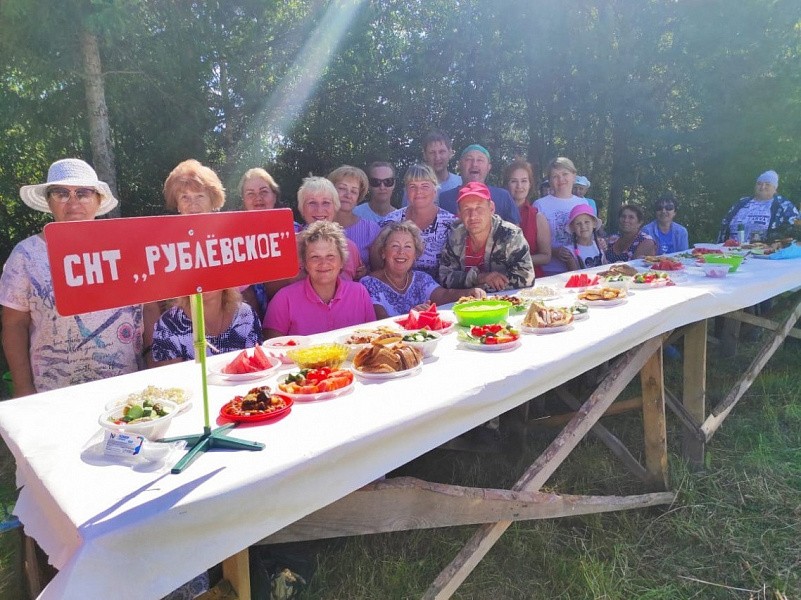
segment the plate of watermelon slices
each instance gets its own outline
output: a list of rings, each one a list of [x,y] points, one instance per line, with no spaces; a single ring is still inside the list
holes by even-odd
[[[418,331],[422,329],[426,329],[432,331],[436,331],[441,334],[446,334],[453,330],[455,326],[455,317],[451,311],[438,311],[436,304],[432,303],[429,307],[424,310],[418,310],[414,309],[410,310],[408,316],[397,318],[393,321],[401,327],[406,330]]]
[[[281,359],[267,355],[260,345],[240,351],[232,360],[230,353],[211,359],[207,361],[209,373],[221,379],[232,382],[251,381],[266,378],[275,372],[282,364]]]

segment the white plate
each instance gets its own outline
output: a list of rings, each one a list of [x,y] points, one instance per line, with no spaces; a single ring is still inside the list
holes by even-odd
[[[589,316],[589,311],[582,313],[574,313],[573,318],[573,322],[583,321],[589,319],[590,315]]]
[[[667,286],[670,280],[663,279],[659,279],[649,283],[636,283],[632,282],[631,287],[635,289],[642,289],[642,290],[659,288]]]
[[[722,249],[724,248],[723,244],[713,243],[695,243],[693,246],[694,248],[703,249],[715,250],[716,249]]]
[[[336,398],[352,391],[354,387],[354,382],[351,382],[350,384],[342,388],[327,392],[323,392],[312,394],[298,394],[286,392],[276,387],[276,393],[287,396],[297,402],[314,402]],[[279,383],[284,383],[288,375],[279,379]]]
[[[235,382],[254,381],[268,377],[278,369],[282,365],[282,361],[278,358],[269,355],[268,358],[273,365],[269,368],[264,370],[243,374],[231,374],[222,372],[222,369],[234,359],[236,355],[232,358],[224,357],[217,357],[208,365],[209,359],[207,359],[208,369],[209,373],[221,379],[228,381]]]
[[[555,287],[542,285],[540,286],[536,286],[532,288],[525,288],[518,291],[516,295],[521,298],[529,300],[552,300],[561,297],[563,293]]]
[[[460,342],[464,347],[472,350],[493,352],[513,349],[519,346],[521,343],[519,339],[513,341],[500,344],[494,344],[490,345],[465,341]]]
[[[556,333],[572,329],[573,327],[572,323],[568,324],[554,327],[532,327],[524,325],[521,328],[522,331],[529,334],[545,335],[548,334]],[[576,320],[574,317],[574,321]]]
[[[583,300],[589,307],[594,308],[600,307],[601,308],[608,308],[618,306],[624,304],[628,301],[628,297],[621,298],[617,298],[612,300],[599,300],[595,301],[589,300]],[[629,296],[633,295],[630,292]]]
[[[422,369],[422,364],[420,364],[415,367],[406,370],[387,373],[375,373],[363,372],[354,367],[353,370],[357,376],[361,377],[367,380],[374,380],[378,381],[396,379],[416,375],[420,373]]]
[[[180,403],[176,402],[178,408],[176,412],[180,414],[187,411],[192,405],[192,396],[193,394],[191,390],[186,388],[180,388],[184,395],[185,400]],[[141,392],[132,392],[118,397],[106,403],[104,409],[107,411],[119,406],[125,405],[128,401],[128,397],[133,394],[142,393]],[[165,399],[175,402],[176,401],[166,397]]]
[[[449,311],[439,311],[440,318],[444,322],[450,322],[450,325],[440,330],[431,330],[431,331],[444,335],[453,331],[457,324],[456,315]],[[421,328],[416,328],[408,329],[399,323],[398,319],[402,320],[408,318],[408,314],[407,316],[396,317],[393,322],[400,328],[404,335],[410,332],[415,332],[420,330]]]
[[[306,336],[297,336],[282,336],[265,340],[262,345],[265,351],[268,355],[279,359],[285,364],[294,364],[293,361],[286,356],[286,351],[309,345],[311,340]],[[291,340],[297,343],[292,346],[284,345]]]

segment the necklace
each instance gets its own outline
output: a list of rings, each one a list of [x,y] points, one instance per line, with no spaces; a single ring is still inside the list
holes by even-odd
[[[392,288],[401,293],[403,293],[410,284],[411,272],[407,270],[405,277],[403,285],[397,285],[391,278],[388,272],[384,268],[384,276],[387,282]]]

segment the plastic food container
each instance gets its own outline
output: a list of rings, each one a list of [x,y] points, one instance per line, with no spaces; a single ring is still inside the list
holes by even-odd
[[[729,266],[725,264],[703,264],[701,268],[703,269],[706,276],[714,278],[725,278],[730,270]]]
[[[729,266],[729,272],[735,272],[744,260],[744,257],[739,255],[712,255],[708,254],[703,256],[705,264],[724,264]]]
[[[118,424],[109,419],[119,418],[123,416],[124,406],[117,406],[103,412],[98,419],[99,424],[105,428],[114,431],[122,431],[135,434],[140,435],[151,441],[163,438],[167,431],[172,420],[179,411],[179,407],[176,403],[162,399],[160,402],[169,412],[164,416],[147,421],[143,421],[136,423],[124,423]]]
[[[507,320],[511,307],[511,303],[505,301],[491,300],[478,300],[455,305],[453,311],[459,324],[463,326],[478,326],[498,323]]]
[[[278,358],[285,364],[292,364],[292,360],[287,357],[287,352],[293,349],[308,346],[310,342],[308,337],[304,336],[281,336],[267,340],[261,345],[267,350],[269,354]]]
[[[425,341],[408,341],[404,340],[404,343],[421,351],[424,358],[431,357],[442,336],[439,332],[427,331],[425,333],[433,338]],[[414,335],[414,332],[410,332],[405,335]]]
[[[334,369],[338,368],[344,363],[348,356],[349,352],[349,348],[342,344],[318,344],[294,349],[287,351],[287,356],[300,368],[315,368],[328,367]]]

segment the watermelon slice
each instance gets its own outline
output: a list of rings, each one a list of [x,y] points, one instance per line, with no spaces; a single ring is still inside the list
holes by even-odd
[[[257,370],[265,370],[270,368],[272,364],[269,358],[260,345],[254,346],[254,352],[251,358],[251,362],[257,367]]]
[[[243,350],[229,363],[222,369],[222,373],[233,374],[242,374],[250,372],[249,367],[250,362],[245,351]]]

